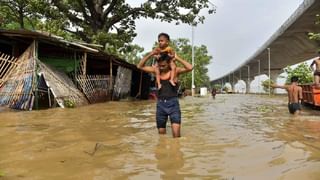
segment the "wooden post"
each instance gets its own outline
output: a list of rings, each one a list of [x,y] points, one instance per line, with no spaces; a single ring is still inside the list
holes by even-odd
[[[76,52],[74,52],[74,79],[76,82],[76,76],[77,72],[75,71],[77,71],[76,58]]]
[[[51,108],[51,98],[50,94],[50,90],[49,86],[47,90],[48,96],[49,108]]]
[[[83,71],[83,75],[86,75],[87,63],[87,52],[84,52],[84,57],[83,68],[82,73]]]
[[[136,96],[135,98],[137,98],[139,95],[141,99],[141,93],[142,85],[142,81],[143,71],[141,71],[140,74],[140,78],[139,87],[139,91]]]
[[[110,58],[110,85],[112,88],[113,84],[113,80],[112,82],[113,78],[113,67],[111,66],[113,66],[112,62],[112,58]]]
[[[109,89],[110,87],[110,91],[109,91],[111,96],[111,100],[113,100],[113,67],[111,66],[113,66],[112,62],[112,58],[111,57],[109,63],[110,61],[110,84],[109,82],[110,86]]]
[[[35,94],[35,106],[37,107],[35,107],[38,111],[39,107],[39,98],[38,85],[39,79],[37,71],[38,67],[37,66],[37,61],[36,61],[38,58],[38,41],[35,40],[34,43],[34,51],[33,56],[35,59],[35,71],[34,75],[36,76],[35,81],[36,81],[35,84],[36,86],[35,91],[36,89]],[[30,110],[32,110],[33,103],[31,104],[30,105]]]

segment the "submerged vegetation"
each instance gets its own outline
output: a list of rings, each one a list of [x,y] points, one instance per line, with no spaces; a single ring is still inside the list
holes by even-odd
[[[76,104],[73,100],[65,99],[64,102],[64,106],[68,108],[75,108],[75,104]]]
[[[276,107],[267,105],[264,105],[256,107],[257,111],[260,112],[266,113],[267,112],[275,112],[273,111],[277,108]]]

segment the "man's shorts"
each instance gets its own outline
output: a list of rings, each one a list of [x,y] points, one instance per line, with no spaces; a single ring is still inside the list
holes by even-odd
[[[290,113],[293,114],[297,111],[299,110],[300,112],[301,108],[300,103],[288,103],[288,108]]]
[[[157,124],[157,128],[166,128],[166,124],[169,116],[170,118],[171,124],[174,123],[181,124],[181,112],[178,98],[176,97],[172,97],[174,98],[164,99],[158,99],[157,104],[156,120]]]
[[[317,71],[314,71],[314,76],[320,76],[320,71],[319,70],[315,70]]]

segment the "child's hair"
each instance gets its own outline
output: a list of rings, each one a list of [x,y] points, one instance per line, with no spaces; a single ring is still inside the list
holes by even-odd
[[[297,76],[293,76],[292,78],[291,76],[291,82],[298,82],[299,78]]]
[[[170,36],[166,33],[162,33],[164,32],[160,33],[158,36],[158,40],[161,36],[164,36],[169,42],[170,40]]]

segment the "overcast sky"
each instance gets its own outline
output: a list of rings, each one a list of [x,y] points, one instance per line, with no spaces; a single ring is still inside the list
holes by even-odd
[[[209,71],[209,76],[211,80],[220,77],[236,68],[246,60],[268,40],[271,36],[293,13],[304,0],[211,0],[211,2],[217,6],[217,10],[216,14],[210,15],[206,15],[205,23],[199,25],[195,29],[195,37],[194,42],[196,46],[203,45],[207,46],[209,53],[213,58],[211,63],[208,67]],[[150,51],[152,46],[157,39],[158,33],[165,32],[169,34],[172,39],[183,38],[187,38],[191,40],[192,28],[187,25],[181,25],[177,26],[173,23],[171,24],[149,19],[142,19],[137,21],[137,36],[134,40],[135,43],[145,48],[145,51]],[[137,1],[129,0],[129,2],[139,3]]]

